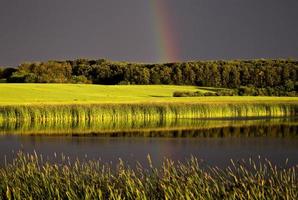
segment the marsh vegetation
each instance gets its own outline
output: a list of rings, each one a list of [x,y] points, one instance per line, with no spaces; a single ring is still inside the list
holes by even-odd
[[[184,163],[176,163],[168,159],[164,160],[163,164],[161,168],[155,168],[148,156],[149,168],[145,168],[140,165],[133,169],[120,160],[115,168],[99,161],[79,162],[70,163],[67,157],[61,157],[62,163],[58,165],[47,162],[42,156],[19,153],[18,157],[12,163],[0,169],[0,195],[2,199],[244,199],[297,199],[298,193],[297,166],[286,168],[281,168],[272,164],[270,161],[260,159],[255,161],[250,159],[235,163],[231,160],[231,166],[225,169],[221,169],[214,167],[202,167],[200,161],[193,157]]]
[[[147,120],[147,121],[154,120],[158,121],[165,120],[204,118],[255,117],[270,117],[293,116],[297,114],[297,97],[281,97],[214,97],[176,98],[172,97],[172,92],[178,89],[187,91],[200,89],[203,92],[208,92],[208,88],[198,88],[191,86],[111,86],[89,85],[72,85],[64,84],[60,85],[52,84],[2,84],[0,87],[2,95],[0,97],[0,123],[6,121],[13,121],[24,124],[37,121],[49,124],[68,124],[72,123],[101,124],[105,124],[115,121],[124,121],[128,123]]]

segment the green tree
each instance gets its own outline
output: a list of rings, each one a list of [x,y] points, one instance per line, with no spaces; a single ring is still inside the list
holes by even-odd
[[[208,80],[209,78],[209,86],[216,87],[220,87],[221,85],[221,77],[219,68],[217,64],[215,63],[211,63],[211,65],[210,63],[208,67],[209,69],[209,75],[210,73]]]
[[[161,83],[161,79],[160,70],[158,66],[153,66],[155,67],[151,68],[150,73],[151,80],[151,84],[159,84]]]
[[[2,67],[0,67],[0,79],[4,78],[3,77],[3,74],[4,68]]]
[[[285,83],[285,90],[289,92],[294,90],[295,88],[295,83],[291,80],[286,80]]]
[[[234,67],[231,67],[231,69],[229,77],[229,82],[228,87],[231,88],[236,88],[240,87],[240,82],[241,84],[240,77],[240,72],[239,72],[237,67],[236,66],[232,66]]]
[[[172,75],[172,68],[171,68],[167,66],[163,66],[161,69],[160,74],[161,83],[164,84],[173,84]]]
[[[184,65],[182,72],[183,70],[184,84],[189,85],[193,85],[195,84],[196,76],[191,66],[187,63],[186,62],[185,67]]]

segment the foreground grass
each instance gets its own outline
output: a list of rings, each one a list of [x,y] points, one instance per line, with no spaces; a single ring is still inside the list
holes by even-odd
[[[279,168],[268,161],[264,162],[250,160],[237,163],[231,163],[231,167],[224,169],[202,167],[201,163],[195,157],[184,163],[175,163],[170,160],[165,160],[162,167],[158,169],[153,166],[149,159],[149,168],[145,168],[138,166],[133,169],[126,165],[120,160],[116,168],[110,166],[96,161],[83,162],[77,161],[74,164],[63,156],[61,164],[51,164],[43,160],[43,158],[36,155],[25,155],[20,153],[13,163],[4,167],[0,168],[0,198],[3,199],[247,199],[298,199],[298,183],[297,174],[298,166],[294,166],[290,168]]]

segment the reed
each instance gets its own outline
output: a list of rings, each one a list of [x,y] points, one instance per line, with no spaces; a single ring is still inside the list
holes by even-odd
[[[298,113],[298,104],[267,104],[263,103],[221,104],[177,103],[145,103],[143,104],[86,104],[50,105],[20,105],[0,106],[0,123],[4,121],[14,121],[21,122],[36,121],[46,123],[74,123],[78,122],[83,123],[101,123],[111,121],[116,121],[123,120],[131,123],[136,120],[153,120],[176,119],[189,118],[187,119],[202,118],[217,118],[240,117],[271,117],[292,116]]]
[[[288,167],[279,167],[274,165],[269,161],[260,159],[255,161],[251,159],[244,161],[236,162],[231,161],[231,166],[225,169],[220,169],[216,167],[204,167],[203,164],[194,157],[183,163],[180,162],[176,163],[170,160],[165,160],[161,168],[155,168],[148,156],[149,167],[143,167],[139,165],[134,168],[130,167],[121,160],[115,168],[99,161],[88,161],[84,162],[78,161],[72,162],[64,156],[62,156],[62,161],[58,164],[47,162],[42,156],[19,153],[17,157],[12,163],[0,168],[0,199],[58,199],[168,199],[259,199],[298,199],[298,183],[297,174],[298,166]]]

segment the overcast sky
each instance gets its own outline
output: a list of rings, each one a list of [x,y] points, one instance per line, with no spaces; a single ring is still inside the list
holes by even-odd
[[[148,4],[149,0],[0,0],[0,65],[16,65],[25,61],[40,61],[52,59],[99,58],[105,58],[117,61],[155,62],[162,62],[157,55],[157,47],[154,35],[154,24],[152,18],[153,11]],[[177,61],[216,59],[280,58],[298,58],[298,0],[154,0],[158,1],[164,1],[163,11],[166,12],[171,23],[175,45],[178,50]]]

